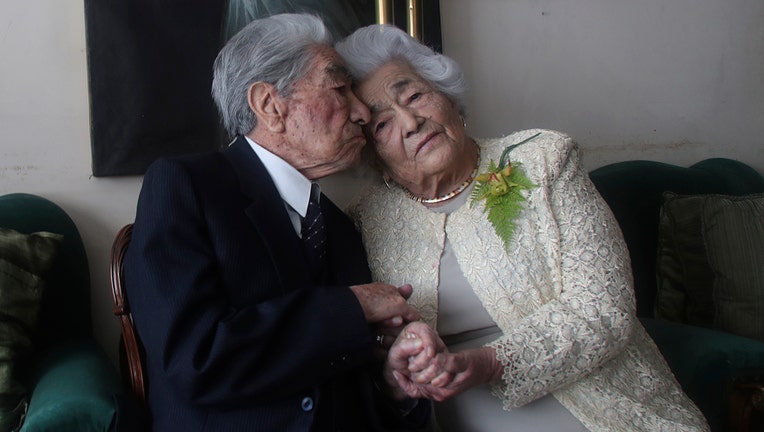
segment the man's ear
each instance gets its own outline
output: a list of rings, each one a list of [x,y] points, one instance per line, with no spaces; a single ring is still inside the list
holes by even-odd
[[[286,105],[276,91],[272,84],[261,82],[256,82],[250,86],[247,96],[250,108],[258,119],[258,123],[270,131],[276,133],[282,133],[285,129],[284,117],[286,113]]]

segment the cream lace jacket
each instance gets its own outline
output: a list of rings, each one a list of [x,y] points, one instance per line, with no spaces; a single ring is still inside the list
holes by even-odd
[[[503,400],[505,409],[521,406],[550,392],[592,431],[701,431],[709,429],[701,413],[680,388],[658,350],[636,317],[628,252],[615,219],[581,167],[578,148],[569,137],[552,131],[528,130],[499,139],[477,141],[481,149],[480,172],[485,172],[491,159],[497,162],[503,149],[540,131],[542,135],[512,151],[510,157],[538,187],[531,190],[507,252],[486,217],[482,202],[471,208],[468,203],[449,215],[433,212],[407,198],[400,188],[372,185],[349,210],[361,229],[374,279],[394,284],[411,283],[415,291],[410,301],[429,325],[436,327],[439,263],[447,235],[460,267],[485,308],[504,334],[492,344],[504,368],[503,380],[493,390]]]

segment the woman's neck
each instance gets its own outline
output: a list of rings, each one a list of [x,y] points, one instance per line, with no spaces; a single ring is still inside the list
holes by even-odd
[[[405,188],[410,198],[420,202],[427,207],[437,207],[442,205],[449,200],[466,190],[473,180],[475,175],[479,157],[479,149],[476,143],[470,139],[470,144],[465,147],[465,157],[460,158],[453,164],[451,168],[445,171],[440,175],[433,175],[421,184],[417,185],[416,189],[411,189]]]

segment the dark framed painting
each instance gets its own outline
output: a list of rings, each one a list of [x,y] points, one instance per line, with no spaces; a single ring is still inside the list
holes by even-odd
[[[157,158],[219,149],[227,144],[210,93],[213,63],[217,53],[227,39],[252,19],[287,12],[308,12],[320,15],[336,37],[343,37],[359,27],[375,22],[376,0],[201,0],[197,1],[167,0],[85,0],[85,7],[93,176],[142,175],[150,164]],[[423,42],[441,51],[439,0],[421,0]],[[404,29],[407,9],[405,1],[392,0],[395,24]]]

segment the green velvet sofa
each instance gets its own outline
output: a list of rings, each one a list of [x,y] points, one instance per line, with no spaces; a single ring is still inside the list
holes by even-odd
[[[737,335],[719,329],[712,325],[702,326],[692,321],[668,320],[655,313],[661,310],[660,300],[665,272],[662,251],[662,224],[665,220],[664,193],[668,191],[687,197],[704,197],[714,193],[729,196],[756,196],[764,191],[764,177],[743,162],[722,158],[702,160],[689,168],[654,161],[636,160],[615,163],[593,170],[590,177],[616,217],[626,240],[632,261],[638,316],[666,359],[683,388],[703,412],[714,431],[763,431],[761,405],[764,392],[764,341]],[[764,293],[764,286],[759,286],[760,292]]]
[[[13,301],[6,301],[11,286],[18,290],[21,285],[14,285],[13,274],[27,275],[41,293],[34,326],[20,326],[14,319],[12,311],[0,310],[1,345],[0,368],[6,375],[11,371],[16,385],[24,390],[24,416],[20,431],[25,432],[81,432],[113,430],[115,419],[114,395],[122,393],[118,373],[100,346],[93,338],[90,305],[90,279],[87,255],[77,228],[66,212],[50,200],[31,194],[16,193],[0,196],[0,309],[13,307]],[[51,249],[50,265],[43,270],[34,262],[19,262],[19,258],[11,256],[15,246],[9,242],[15,239],[30,240],[36,244],[43,240],[31,234],[42,231],[58,234],[55,250]],[[7,338],[8,329],[28,331],[31,344],[23,350]]]

